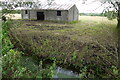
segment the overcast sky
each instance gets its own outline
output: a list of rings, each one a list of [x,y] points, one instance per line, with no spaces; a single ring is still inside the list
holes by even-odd
[[[76,4],[77,7],[80,13],[84,12],[85,13],[102,13],[102,12],[104,8],[105,7],[100,7],[101,3],[96,1],[97,2],[92,2],[96,0],[89,0],[85,3],[87,4],[82,4],[83,1],[81,0],[55,0],[55,3],[62,4]],[[40,0],[41,2],[45,2],[47,0]],[[98,7],[99,7],[99,8],[98,9]]]
[[[82,0],[55,0],[55,3],[58,3],[58,4],[76,4],[76,5],[80,13],[84,12],[84,13],[102,13],[103,10],[104,8],[103,7],[99,7],[102,4],[100,2],[92,2],[92,1],[94,1],[94,0],[88,0],[86,4],[82,4],[83,1]],[[43,3],[46,2],[47,0],[39,0],[39,1],[43,2]],[[25,1],[33,1],[33,0],[25,0]],[[0,1],[5,1],[5,0],[0,0]],[[97,7],[98,9],[96,9]],[[22,1],[22,0],[21,0]],[[24,1],[24,0],[23,0]],[[37,1],[37,0],[36,0]],[[92,2],[92,3],[91,2]],[[98,7],[99,7],[99,8]]]

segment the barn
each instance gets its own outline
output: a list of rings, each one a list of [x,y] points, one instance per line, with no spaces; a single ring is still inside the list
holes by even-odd
[[[70,21],[68,22],[73,21],[77,21],[78,20],[79,12],[75,4],[54,4],[50,5],[46,4],[47,5],[41,5],[38,7],[39,6],[32,8],[26,8],[22,9],[21,13],[22,19],[26,19],[41,20],[45,20],[60,21]]]

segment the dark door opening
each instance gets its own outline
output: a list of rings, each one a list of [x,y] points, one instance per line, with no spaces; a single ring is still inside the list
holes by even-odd
[[[37,12],[37,20],[44,20],[44,13],[42,12]]]

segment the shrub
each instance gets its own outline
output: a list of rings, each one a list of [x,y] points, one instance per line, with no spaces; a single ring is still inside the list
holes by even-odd
[[[3,22],[2,27],[3,31],[2,29],[2,44],[3,42],[2,51],[3,55],[2,56],[2,62],[0,62],[1,67],[2,65],[2,69],[0,69],[0,70],[2,73],[2,77],[5,78],[34,78],[39,77],[40,79],[41,75],[38,76],[38,73],[40,73],[40,70],[38,70],[39,68],[33,61],[33,60],[28,57],[26,58],[23,57],[25,56],[22,56],[23,53],[12,48],[14,47],[9,38],[9,35],[10,21],[5,21],[7,22]],[[40,64],[39,66],[41,66]]]

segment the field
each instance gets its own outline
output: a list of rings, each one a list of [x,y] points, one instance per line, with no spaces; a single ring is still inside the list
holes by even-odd
[[[21,19],[21,14],[7,14],[6,16],[7,18],[16,19]]]
[[[45,60],[45,63],[50,63],[47,61],[52,60],[50,61],[55,60],[57,64],[58,65],[63,67],[72,69],[74,71],[81,72],[81,67],[85,67],[85,65],[88,65],[88,72],[92,73],[97,74],[95,71],[95,66],[100,65],[101,63],[102,66],[98,67],[102,69],[101,73],[103,73],[102,75],[110,76],[103,72],[111,73],[108,68],[109,67],[111,67],[111,65],[117,65],[117,40],[118,40],[117,36],[117,32],[116,28],[117,22],[116,20],[108,20],[108,19],[104,17],[90,16],[81,16],[79,21],[69,22],[46,21],[37,21],[31,20],[33,21],[25,20],[15,20],[11,21],[13,22],[10,34],[11,40],[15,47],[24,52],[26,53],[24,54],[28,56],[32,56],[36,59],[41,59]]]

